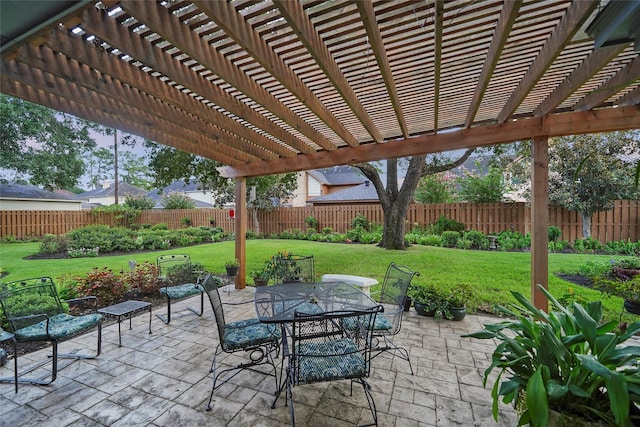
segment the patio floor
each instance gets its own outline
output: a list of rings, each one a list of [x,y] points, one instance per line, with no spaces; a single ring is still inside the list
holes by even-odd
[[[13,384],[0,383],[0,426],[7,426],[197,426],[290,426],[289,410],[281,397],[275,409],[270,408],[274,384],[273,378],[245,371],[215,392],[212,412],[204,411],[212,383],[209,368],[218,337],[213,314],[207,303],[202,318],[185,309],[199,304],[198,296],[172,305],[172,323],[167,326],[154,316],[152,324],[153,334],[148,334],[148,312],[133,318],[133,329],[129,330],[127,321],[122,323],[122,347],[118,347],[117,323],[103,328],[103,351],[97,359],[77,361],[59,372],[57,380],[49,386],[20,385],[19,392],[15,394]],[[419,316],[412,310],[405,314],[402,330],[396,341],[409,349],[415,373],[412,377],[406,362],[385,353],[373,360],[370,380],[381,426],[515,426],[518,418],[509,406],[503,406],[499,424],[492,419],[490,389],[482,388],[482,374],[494,349],[489,342],[460,338],[464,333],[481,329],[483,323],[495,321],[493,317],[469,315],[461,322],[441,321]],[[372,421],[363,390],[355,386],[353,396],[349,396],[349,381],[294,387],[296,421],[299,426],[351,426]],[[61,352],[77,348],[95,349],[96,331],[61,344]],[[252,305],[227,306],[224,311],[228,322],[254,316]],[[224,302],[253,300],[253,287],[240,291],[220,292]],[[50,351],[42,350],[19,358],[19,367],[24,368],[34,361],[42,359]],[[13,359],[0,369],[0,377],[13,375]],[[236,356],[226,356],[221,363],[232,363]]]

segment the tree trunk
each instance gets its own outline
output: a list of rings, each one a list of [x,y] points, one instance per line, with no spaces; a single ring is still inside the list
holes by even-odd
[[[383,234],[380,246],[386,249],[397,250],[404,250],[406,247],[404,236],[404,223],[408,206],[404,206],[400,203],[393,203],[388,209],[384,209],[384,227]]]
[[[581,212],[582,220],[582,234],[585,239],[591,236],[591,214],[585,213],[587,212]]]

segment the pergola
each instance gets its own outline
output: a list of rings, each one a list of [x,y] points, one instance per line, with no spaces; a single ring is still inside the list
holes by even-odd
[[[547,302],[535,285],[547,286],[548,265],[547,254],[547,140],[554,136],[640,128],[640,1],[496,0],[356,1],[352,0],[114,1],[1,1],[2,61],[0,80],[1,92],[218,161],[222,175],[236,179],[236,254],[242,266],[235,286],[245,286],[246,177],[257,176],[499,144],[532,139],[532,296],[537,306],[546,308]]]

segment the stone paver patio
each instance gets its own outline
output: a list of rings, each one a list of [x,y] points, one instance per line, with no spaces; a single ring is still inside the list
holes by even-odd
[[[289,409],[280,398],[275,409],[269,408],[273,397],[274,378],[244,371],[215,393],[212,412],[204,411],[212,383],[209,367],[218,338],[213,314],[209,305],[201,318],[184,309],[196,303],[198,296],[172,305],[172,322],[167,326],[154,316],[152,335],[148,335],[148,313],[134,317],[131,331],[123,321],[122,347],[118,347],[117,324],[110,324],[103,329],[103,350],[98,359],[78,361],[59,372],[57,380],[49,386],[21,385],[16,395],[12,384],[0,383],[0,425],[9,427],[26,426],[254,426],[290,426]],[[482,387],[482,374],[489,361],[493,348],[488,342],[460,338],[462,334],[481,329],[483,323],[496,320],[488,316],[469,315],[461,322],[441,321],[419,316],[412,310],[405,314],[402,330],[396,341],[409,349],[415,373],[412,377],[406,362],[385,353],[373,360],[370,380],[381,426],[516,426],[517,417],[510,407],[503,406],[499,424],[492,419],[490,390]],[[351,426],[372,420],[363,391],[355,386],[353,396],[349,396],[349,381],[298,386],[294,390],[296,421],[298,426]],[[95,347],[96,331],[61,344],[61,352],[77,348],[91,349]],[[256,316],[252,305],[224,306],[227,321]],[[253,300],[253,288],[220,292],[224,302]],[[23,368],[49,353],[48,349],[20,357],[19,366]],[[0,376],[12,375],[13,359],[0,370]],[[238,357],[227,355],[221,363],[232,363]]]

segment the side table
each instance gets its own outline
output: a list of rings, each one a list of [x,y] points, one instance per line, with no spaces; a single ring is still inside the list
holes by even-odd
[[[123,317],[128,316],[130,323],[130,329],[132,329],[131,318],[133,314],[139,311],[148,310],[149,312],[149,335],[151,332],[152,304],[148,302],[132,300],[131,300],[98,309],[97,312],[109,316],[116,317],[118,322],[119,346],[121,348],[121,326],[120,326]]]
[[[0,378],[0,381],[4,382],[8,382],[13,381],[15,384],[15,392],[18,393],[18,367],[17,362],[18,358],[16,341],[13,333],[2,330],[0,333],[0,343],[7,341],[11,341],[13,345],[14,363],[14,378],[8,377],[4,378]]]

